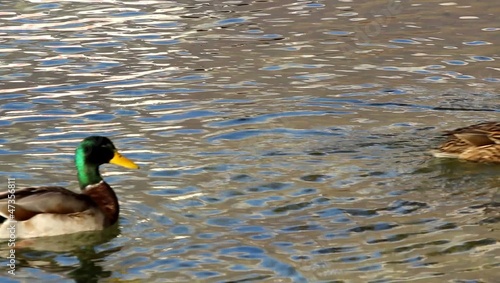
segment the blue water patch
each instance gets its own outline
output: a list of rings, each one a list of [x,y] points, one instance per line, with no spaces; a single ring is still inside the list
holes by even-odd
[[[32,174],[24,172],[4,172],[0,171],[0,176],[3,176],[7,178],[14,178],[17,180],[30,180],[35,179],[36,175],[37,174]],[[1,153],[2,151],[1,149],[0,151],[0,155],[6,155]],[[2,277],[2,281],[3,283],[3,279]],[[5,181],[6,183],[6,180]]]
[[[51,148],[41,147],[37,147],[31,146],[33,147],[28,147],[27,149],[20,151],[22,150],[5,150],[0,148],[0,155],[19,155],[32,154],[49,153],[53,153],[57,150],[55,150]]]
[[[40,111],[39,113],[43,115],[71,115],[75,114],[75,110],[59,109],[52,109],[48,110]]]
[[[299,47],[289,46],[284,46],[286,47],[282,47],[281,50],[288,51],[297,51],[301,49]]]
[[[176,235],[184,235],[193,234],[194,230],[191,226],[183,225],[178,225],[170,228],[170,232]]]
[[[58,3],[43,3],[45,4],[40,4],[33,7],[31,9],[35,10],[39,10],[52,9],[59,8],[61,5]]]
[[[139,112],[134,110],[122,109],[115,109],[113,113],[118,116],[134,116],[139,115]]]
[[[22,98],[27,96],[26,94],[12,93],[8,93],[0,95],[0,100],[10,100],[18,98]]]
[[[491,44],[490,42],[482,41],[472,41],[468,42],[463,42],[464,45],[469,45],[476,46],[483,45],[487,45]]]
[[[318,105],[323,104],[334,104],[338,105],[339,108],[344,107],[340,104],[355,104],[353,105],[360,104],[364,104],[367,102],[366,101],[358,99],[354,99],[340,98],[337,97],[335,98],[317,97],[313,97],[309,101],[318,103]],[[343,96],[354,96],[358,95],[358,93],[350,92],[340,94]],[[331,113],[329,112],[324,112],[327,113]],[[345,112],[348,113],[350,112]]]
[[[68,23],[70,24],[55,25],[50,27],[50,29],[67,29],[72,28],[83,27],[86,25],[83,23]]]
[[[162,38],[162,36],[158,34],[146,34],[142,35],[139,35],[133,36],[137,39],[158,39]]]
[[[114,120],[116,118],[114,115],[110,114],[91,114],[89,115],[85,115],[84,117],[92,121],[99,121],[103,122],[110,121]]]
[[[352,34],[352,32],[346,31],[328,31],[330,32],[325,32],[325,34],[336,35],[342,36]]]
[[[10,276],[3,276],[2,279],[2,283],[19,283],[19,279],[12,279],[8,277]],[[58,280],[64,281],[59,278],[55,278],[56,280],[60,279]],[[48,277],[44,277],[45,280]],[[38,278],[40,278],[39,276]]]
[[[432,71],[422,70],[412,70],[411,73],[420,74],[430,74],[434,73]]]
[[[2,105],[0,105],[0,109],[9,110],[26,110],[34,108],[36,106],[32,103],[22,102],[9,102],[11,103],[6,103]]]
[[[111,16],[118,17],[132,17],[144,15],[147,15],[147,13],[138,11],[126,11],[128,12],[115,13],[111,14]]]
[[[318,8],[325,7],[325,4],[317,3],[308,3],[304,6],[311,8]]]
[[[228,18],[230,19],[225,19],[217,21],[216,24],[217,25],[221,26],[224,25],[236,24],[246,22],[246,19],[242,18]]]
[[[7,45],[3,44],[0,44],[0,52],[3,49],[10,49],[15,48],[15,45],[11,44]],[[9,53],[3,53],[2,56],[4,56],[8,54]]]
[[[75,266],[79,264],[80,263],[78,258],[73,256],[61,255],[57,255],[55,258],[56,261],[62,266]]]
[[[394,40],[390,40],[390,42],[404,44],[421,44],[420,42],[410,39],[392,39]]]
[[[372,265],[363,266],[356,269],[357,270],[362,272],[373,271],[382,270],[383,268],[384,267],[380,264],[370,264]]]
[[[284,262],[279,261],[271,257],[261,256],[261,266],[268,268],[275,272],[279,276],[281,276],[287,279],[291,279],[293,283],[294,282],[309,282],[296,268],[289,264]]]
[[[260,34],[264,32],[260,29],[247,29],[249,30],[243,31],[244,33],[255,34]]]
[[[400,71],[400,68],[399,67],[389,66],[386,66],[379,68],[380,70],[389,71]]]
[[[233,230],[236,232],[239,233],[263,233],[267,231],[264,227],[260,226],[241,226],[243,227],[239,227]]]
[[[232,265],[227,269],[234,271],[247,271],[251,269],[250,267],[242,264],[234,264],[236,265]]]
[[[39,31],[24,29],[10,29],[9,32],[9,34],[20,34],[22,35],[29,34],[37,32],[39,32]],[[1,3],[0,5],[1,7]]]
[[[268,196],[270,197],[266,197],[257,199],[250,199],[245,201],[245,203],[253,207],[267,207],[269,202],[278,201],[283,199],[283,197],[277,196]]]
[[[496,83],[500,82],[500,78],[493,78],[489,77],[491,78],[484,78],[483,80],[487,82],[491,82]]]
[[[442,76],[432,76],[430,77],[426,77],[425,80],[434,81],[434,82],[438,82],[446,80],[446,78]]]
[[[66,119],[66,123],[72,125],[80,125],[88,123],[83,119],[79,118],[75,118],[71,119],[71,118],[67,120]]]
[[[99,112],[103,111],[96,105],[95,105],[88,103],[83,102],[81,103],[76,103],[75,105],[76,109],[83,110],[100,110]],[[81,95],[75,95],[76,98],[87,98],[86,96],[82,97]]]
[[[495,59],[491,57],[485,56],[470,56],[470,58],[476,61],[494,61]]]
[[[72,62],[73,62],[73,60],[67,59],[52,59],[48,60],[45,60],[40,63],[40,66],[55,66],[68,64]]]
[[[59,48],[54,48],[54,51],[59,53],[68,54],[84,53],[85,52],[93,51],[95,49],[90,48],[78,47],[61,47]]]
[[[32,76],[32,74],[28,73],[14,73],[7,75],[11,78],[19,79],[20,78],[26,78]]]
[[[14,23],[31,24],[36,24],[43,23],[43,21],[38,19],[22,18],[16,18],[18,19],[10,20]],[[10,33],[10,30],[9,31]]]
[[[467,65],[468,63],[464,61],[460,60],[446,60],[448,61],[443,61],[443,63],[445,63],[449,65]]]
[[[220,233],[201,233],[197,235],[197,238],[202,239],[213,239],[221,237]]]
[[[265,252],[262,248],[251,246],[235,246],[237,247],[225,248],[220,250],[220,254],[227,255],[236,255],[247,254],[247,255],[254,254],[252,255],[261,254],[265,254]]]
[[[457,75],[455,76],[453,77],[457,79],[462,79],[466,80],[465,79],[469,80],[471,79],[475,79],[475,77],[474,76],[466,75]]]
[[[143,55],[143,59],[144,58],[148,60],[163,60],[169,59],[173,58],[165,55]]]
[[[331,208],[324,210],[315,213],[320,217],[322,218],[326,217],[329,218],[333,216],[335,216],[344,215],[344,211],[340,209],[336,208]]]
[[[283,35],[279,34],[266,34],[259,36],[259,38],[264,39],[276,39],[283,38]]]
[[[80,69],[73,71],[76,73],[94,73],[107,70],[112,68],[117,67],[122,65],[121,63],[109,62],[103,63],[105,62],[99,62],[101,63],[96,63]]]

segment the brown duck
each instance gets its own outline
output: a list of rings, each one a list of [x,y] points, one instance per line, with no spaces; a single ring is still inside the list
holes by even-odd
[[[500,163],[500,122],[486,122],[477,124],[461,128],[446,132],[445,135],[448,136],[447,140],[438,147],[438,149],[433,151],[433,155],[437,157],[456,158],[470,161]]]

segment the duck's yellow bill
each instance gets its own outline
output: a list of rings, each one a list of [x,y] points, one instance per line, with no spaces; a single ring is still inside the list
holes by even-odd
[[[115,151],[114,156],[109,162],[109,163],[121,166],[126,168],[133,169],[137,169],[140,167],[134,163],[134,162],[123,156],[117,151]]]

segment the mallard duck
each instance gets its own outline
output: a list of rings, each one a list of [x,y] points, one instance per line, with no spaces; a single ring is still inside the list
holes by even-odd
[[[75,161],[81,193],[76,193],[62,187],[32,187],[15,190],[13,198],[12,191],[0,194],[0,215],[6,219],[0,227],[0,238],[9,238],[12,234],[19,238],[28,238],[59,235],[94,230],[101,230],[117,222],[119,214],[119,205],[117,197],[114,191],[102,178],[99,171],[99,166],[105,163],[110,163],[133,169],[139,168],[136,164],[120,154],[108,138],[100,136],[92,136],[86,138],[80,143],[75,152]]]
[[[438,149],[432,152],[434,156],[438,157],[455,158],[471,161],[482,162],[500,163],[500,122],[486,122],[456,129],[445,133],[448,139],[438,147]]]

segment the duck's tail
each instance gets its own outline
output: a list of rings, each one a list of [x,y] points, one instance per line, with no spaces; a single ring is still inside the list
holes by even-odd
[[[459,153],[453,153],[445,152],[438,150],[432,150],[430,151],[433,156],[439,158],[457,158],[459,157]]]

